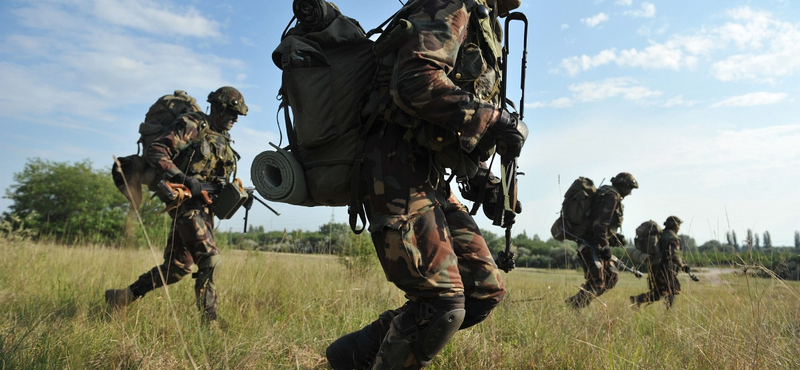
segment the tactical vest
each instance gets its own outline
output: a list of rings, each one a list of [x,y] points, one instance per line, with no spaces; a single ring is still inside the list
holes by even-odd
[[[177,167],[188,176],[200,176],[201,180],[206,181],[211,177],[222,177],[229,180],[236,173],[237,163],[240,158],[239,154],[233,150],[231,146],[232,141],[228,133],[221,133],[211,129],[205,117],[195,114],[183,119],[191,119],[197,122],[199,134],[197,138],[190,143],[188,147],[181,151],[173,160]]]
[[[440,169],[449,168],[458,178],[473,177],[478,169],[478,163],[489,159],[495,150],[495,141],[487,137],[482,138],[475,149],[469,153],[462,151],[459,142],[459,133],[449,128],[430,122],[426,122],[403,111],[387,97],[393,68],[396,60],[396,52],[382,57],[378,52],[381,59],[371,96],[367,100],[362,116],[378,116],[393,124],[400,124],[408,129],[402,139],[431,150],[433,164]],[[469,31],[460,49],[454,66],[448,76],[453,83],[461,89],[473,93],[478,99],[500,105],[501,66],[499,61],[502,56],[502,27],[494,16],[480,18],[474,7],[487,5],[485,0],[465,1],[466,6],[471,7],[469,26]],[[391,40],[399,32],[391,32],[376,41],[375,50],[396,48],[383,46],[389,44],[398,44],[403,40]],[[416,4],[412,2],[399,12],[394,21],[394,28],[402,27],[403,18],[412,12]]]

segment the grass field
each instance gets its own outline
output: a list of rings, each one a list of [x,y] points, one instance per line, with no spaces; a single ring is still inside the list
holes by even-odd
[[[223,250],[223,268],[219,276],[221,325],[217,328],[201,326],[194,303],[193,282],[188,278],[166,289],[159,289],[122,311],[108,310],[103,301],[104,289],[126,287],[141,273],[160,262],[161,251],[115,249],[95,247],[74,248],[0,241],[0,369],[328,369],[323,353],[328,344],[344,333],[360,328],[384,310],[403,304],[403,294],[386,281],[377,265],[365,273],[352,273],[335,257]],[[484,323],[458,333],[429,369],[800,369],[800,284],[731,274],[702,273],[697,284],[682,275],[683,292],[669,312],[659,303],[635,310],[629,307],[628,296],[646,291],[646,282],[624,273],[617,287],[577,314],[562,302],[583,282],[580,271],[518,269],[504,275],[509,293],[506,299]]]

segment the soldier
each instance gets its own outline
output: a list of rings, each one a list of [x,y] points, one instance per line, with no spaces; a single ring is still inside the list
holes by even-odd
[[[658,301],[663,297],[667,309],[671,308],[676,295],[680,294],[680,283],[677,277],[677,271],[683,271],[690,274],[690,267],[684,263],[679,253],[681,249],[681,242],[678,233],[682,220],[675,216],[669,216],[664,223],[665,228],[660,237],[658,243],[658,247],[659,255],[651,257],[653,264],[651,264],[648,276],[648,282],[649,292],[640,294],[637,296],[630,296],[630,302],[638,307],[643,303],[648,303]]]
[[[395,24],[402,19],[410,21],[411,34],[399,44],[396,52],[383,59],[380,67],[389,78],[383,82],[391,91],[394,105],[379,114],[366,139],[360,186],[373,242],[386,278],[404,291],[407,301],[402,307],[384,312],[372,323],[335,341],[327,348],[326,355],[333,369],[419,369],[428,365],[458,331],[483,321],[504,297],[505,289],[498,269],[475,221],[450,187],[446,172],[465,180],[476,174],[480,162],[489,159],[498,141],[506,144],[501,156],[517,157],[527,136],[527,126],[514,115],[501,108],[498,90],[501,69],[498,63],[501,40],[498,19],[520,5],[518,0],[421,0],[409,2],[394,18]]]
[[[578,250],[579,260],[584,270],[585,282],[578,293],[566,300],[573,308],[578,309],[588,306],[593,298],[601,295],[615,286],[619,278],[619,274],[616,266],[612,261],[611,246],[621,246],[625,244],[624,238],[616,233],[622,225],[624,208],[621,200],[631,193],[632,189],[638,188],[638,183],[630,173],[622,172],[611,179],[611,185],[604,185],[598,189],[589,218],[592,226],[585,235],[580,236],[587,243],[580,243]]]
[[[248,109],[240,92],[232,87],[222,87],[209,94],[207,101],[211,104],[210,116],[200,112],[186,114],[178,117],[169,130],[145,149],[144,156],[147,161],[163,173],[163,178],[173,183],[184,184],[192,197],[168,211],[173,220],[172,227],[164,253],[164,263],[144,273],[127,288],[107,290],[105,294],[106,303],[118,308],[126,306],[153,290],[167,284],[174,284],[192,272],[192,265],[197,264],[197,272],[192,275],[195,280],[196,304],[201,313],[203,322],[217,320],[216,306],[217,300],[214,277],[220,258],[213,236],[213,215],[209,211],[207,202],[204,198],[202,183],[217,178],[229,179],[234,175],[239,156],[231,147],[232,142],[229,133],[240,115],[246,115]],[[158,194],[167,205],[170,201],[162,195]]]

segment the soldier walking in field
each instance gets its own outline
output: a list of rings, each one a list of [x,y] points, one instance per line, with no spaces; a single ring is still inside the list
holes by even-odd
[[[663,298],[667,309],[671,308],[676,295],[680,294],[681,286],[677,276],[678,271],[690,273],[691,269],[682,259],[680,255],[681,243],[678,233],[682,220],[676,216],[669,216],[664,223],[665,228],[658,241],[658,255],[650,256],[651,262],[648,278],[649,292],[630,297],[631,304],[635,304],[637,307],[644,303],[649,303],[657,301]]]
[[[505,289],[499,270],[475,221],[450,187],[447,172],[465,180],[475,176],[481,161],[489,160],[498,142],[504,143],[500,155],[517,158],[527,136],[527,126],[512,113],[501,108],[499,95],[501,35],[498,19],[520,5],[518,0],[419,0],[410,2],[394,18],[395,22],[406,19],[411,27],[410,35],[378,66],[388,72],[385,87],[390,88],[394,102],[381,113],[367,136],[361,175],[361,195],[369,222],[369,230],[386,278],[406,293],[407,302],[401,307],[384,312],[372,323],[359,330],[341,337],[327,348],[326,355],[333,369],[419,369],[427,366],[459,330],[482,322],[505,296]]]
[[[213,233],[213,213],[209,211],[209,202],[204,196],[203,184],[221,178],[229,181],[234,176],[239,155],[232,149],[229,132],[238,120],[239,115],[246,115],[248,110],[241,93],[233,87],[222,87],[209,94],[207,102],[211,103],[210,116],[200,112],[187,113],[177,118],[166,132],[145,149],[144,156],[148,163],[159,170],[170,183],[183,184],[191,196],[168,211],[173,221],[164,253],[164,263],[144,273],[128,287],[121,289],[112,289],[105,292],[105,302],[115,307],[127,306],[147,293],[166,284],[174,284],[192,272],[192,266],[197,264],[197,272],[191,275],[195,280],[196,303],[204,322],[217,320],[217,296],[214,276],[220,260],[220,254],[215,244]],[[164,203],[175,205],[165,194],[158,194]]]
[[[610,179],[612,185],[605,185],[600,187],[594,200],[589,218],[591,225],[585,235],[578,235],[584,240],[579,243],[578,251],[579,261],[584,270],[585,282],[577,293],[565,301],[577,310],[589,305],[592,299],[603,294],[615,286],[619,278],[619,272],[612,258],[611,247],[616,246],[623,246],[625,242],[623,237],[617,234],[617,230],[621,227],[623,219],[623,208],[622,199],[630,194],[632,190],[638,188],[638,183],[630,173],[622,172]]]

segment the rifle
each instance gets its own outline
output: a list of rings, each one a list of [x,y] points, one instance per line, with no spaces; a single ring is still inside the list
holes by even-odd
[[[511,250],[511,232],[514,220],[517,203],[517,158],[508,158],[501,155],[501,185],[503,197],[503,207],[496,207],[492,224],[505,228],[505,250],[498,252],[498,257],[495,261],[499,268],[507,273],[515,267],[514,254]],[[521,67],[521,95],[518,113],[518,119],[522,121],[524,110],[525,76],[527,60],[527,45],[528,23],[527,17],[523,13],[513,12],[506,15],[505,26],[505,38],[502,50],[501,64],[502,68],[502,75],[500,96],[501,100],[501,108],[505,110],[507,106],[507,87],[509,44],[509,27],[512,20],[522,21],[524,25],[523,49]]]
[[[184,184],[169,182],[165,180],[160,180],[157,185],[158,189],[171,201],[177,206],[187,200],[192,198],[191,192],[189,190]],[[200,182],[202,190],[203,201],[207,204],[212,204],[212,196],[219,192],[221,187],[212,182]]]
[[[637,278],[641,278],[643,275],[643,273],[637,270],[626,265],[618,258],[612,254],[610,261],[615,262],[619,268],[627,272],[634,274]],[[582,238],[578,237],[570,232],[565,232],[570,236],[583,245],[588,247],[592,249],[595,253],[599,252],[598,247],[589,242]]]
[[[693,281],[698,282],[699,282],[700,279],[694,274],[690,271],[686,271],[686,272]]]
[[[281,214],[267,204],[261,199],[257,197],[254,193],[255,187],[248,187],[243,189],[248,193],[248,199],[242,204],[245,209],[244,224],[244,229],[243,233],[247,233],[247,226],[249,211],[251,208],[254,200],[256,200],[267,208],[271,211],[276,215],[280,215]]]

